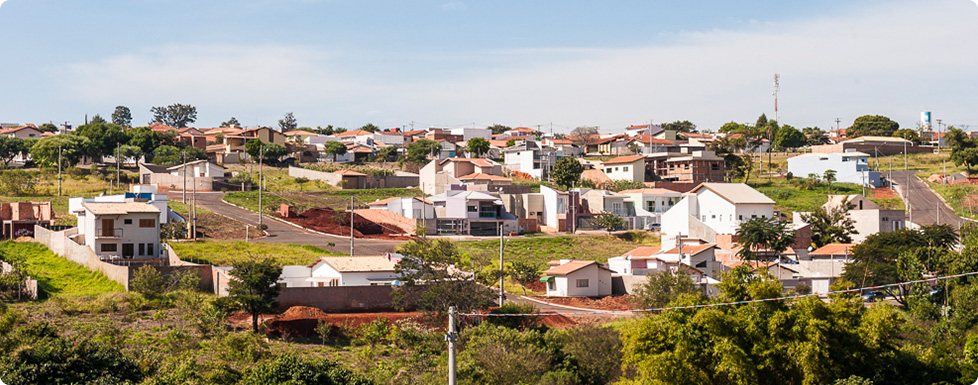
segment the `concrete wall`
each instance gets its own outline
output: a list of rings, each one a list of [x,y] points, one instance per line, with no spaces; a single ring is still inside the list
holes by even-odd
[[[396,188],[417,187],[421,184],[418,176],[376,176],[368,175],[364,177],[361,177],[364,181],[362,188]],[[313,170],[289,166],[289,175],[293,177],[304,177],[311,180],[318,180],[323,181],[331,185],[348,189],[356,188],[356,186],[339,186],[344,177],[333,173]]]
[[[143,174],[140,182],[144,184],[156,184],[170,187],[175,190],[181,190],[184,186],[184,177],[169,174],[155,173]],[[214,191],[214,181],[224,181],[224,176],[220,177],[199,177],[195,178],[191,177],[186,177],[186,188],[189,192],[194,189],[195,183],[197,191]]]
[[[282,288],[277,299],[280,309],[287,309],[293,306],[306,306],[318,308],[327,312],[364,312],[387,311],[395,310],[392,305],[391,294],[395,287],[390,286],[357,286],[355,287],[318,287]]]
[[[100,272],[110,279],[121,284],[128,290],[130,275],[129,267],[115,265],[101,261],[97,255],[89,247],[78,244],[67,238],[77,232],[77,228],[56,232],[44,228],[40,226],[35,226],[34,230],[35,234],[35,240],[43,244],[55,253],[69,260],[83,265],[94,271]]]

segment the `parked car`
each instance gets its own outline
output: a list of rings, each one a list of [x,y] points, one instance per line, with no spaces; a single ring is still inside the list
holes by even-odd
[[[653,223],[648,225],[648,230],[651,231],[660,231],[661,229],[661,224],[655,223]]]
[[[883,292],[877,291],[870,291],[862,294],[863,301],[868,302],[873,302],[884,299],[887,295]]]

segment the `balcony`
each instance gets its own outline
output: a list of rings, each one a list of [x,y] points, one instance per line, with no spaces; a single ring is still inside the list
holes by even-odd
[[[95,233],[95,239],[108,238],[123,238],[123,229],[119,228],[98,228]]]

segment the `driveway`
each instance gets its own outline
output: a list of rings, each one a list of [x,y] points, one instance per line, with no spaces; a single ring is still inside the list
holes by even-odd
[[[313,245],[328,250],[339,253],[349,253],[350,247],[350,241],[349,237],[322,234],[293,226],[265,216],[262,223],[267,225],[267,237],[257,240],[257,242],[287,243]],[[234,206],[223,201],[224,192],[197,192],[197,201],[199,206],[218,214],[256,227],[258,223],[258,213]],[[356,239],[354,243],[355,248],[354,255],[380,255],[394,250],[402,241],[393,241],[369,239]],[[182,202],[182,193],[178,191],[172,191],[167,194],[169,200]],[[328,246],[332,242],[335,246]]]
[[[966,220],[956,215],[950,207],[925,183],[916,176],[914,170],[897,171],[893,170],[891,182],[895,184],[897,190],[906,203],[909,197],[908,207],[912,212],[907,214],[912,217],[912,222],[918,225],[949,224],[958,229]]]

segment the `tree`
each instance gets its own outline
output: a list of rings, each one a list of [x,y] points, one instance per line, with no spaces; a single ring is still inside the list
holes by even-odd
[[[509,276],[515,281],[521,285],[523,289],[524,295],[526,295],[526,290],[525,286],[536,281],[540,278],[540,268],[536,265],[525,260],[518,260],[512,264],[509,270]]]
[[[379,127],[371,123],[368,123],[363,126],[359,129],[366,131],[371,132],[376,132],[380,130]]]
[[[641,152],[641,148],[637,143],[633,142],[630,142],[627,147],[632,154],[638,154]]]
[[[394,269],[404,285],[396,287],[392,296],[397,307],[405,308],[413,304],[426,313],[443,315],[450,306],[456,306],[460,312],[467,312],[488,307],[493,304],[494,292],[476,282],[473,276],[466,274],[457,268],[462,264],[461,255],[453,242],[446,239],[436,239],[423,237],[398,245],[396,251],[406,256]]]
[[[150,153],[163,142],[163,135],[147,127],[136,127],[127,131],[126,134],[128,138],[127,143],[130,145],[138,147],[145,153]]]
[[[829,169],[824,172],[823,177],[822,179],[826,182],[828,190],[828,194],[831,194],[832,185],[836,180],[836,171],[831,169]]]
[[[150,124],[158,123],[163,124],[177,128],[183,128],[196,121],[197,115],[197,110],[195,106],[176,103],[163,107],[152,107],[151,111],[153,118],[150,122]]]
[[[246,152],[251,158],[256,160],[260,158],[267,162],[270,160],[277,160],[288,153],[288,149],[284,146],[274,143],[265,143],[258,139],[250,139],[245,144]]]
[[[512,129],[511,127],[499,124],[494,124],[488,127],[486,127],[490,129],[493,136],[497,135],[510,130]]]
[[[598,126],[579,126],[572,130],[570,135],[573,136],[573,142],[586,150],[586,146],[594,141],[599,135]]]
[[[855,208],[855,204],[846,200],[840,205],[833,207],[828,210],[823,207],[816,208],[813,212],[802,215],[802,219],[807,223],[811,225],[812,242],[816,248],[820,247],[833,243],[852,243],[852,235],[857,233],[853,220],[849,216],[847,212]]]
[[[414,141],[406,146],[406,152],[404,158],[405,161],[419,163],[427,162],[429,155],[437,155],[441,148],[439,142],[427,139],[420,139]]]
[[[950,158],[956,165],[964,165],[968,174],[971,174],[971,168],[978,163],[978,148],[972,147],[968,147],[964,148],[954,148],[951,153]]]
[[[30,149],[34,142],[26,139],[14,137],[0,136],[0,160],[2,160],[5,165],[8,165],[14,158],[20,154],[25,154],[29,153]]]
[[[760,254],[769,254],[773,252],[773,256],[779,258],[781,253],[789,247],[794,241],[795,231],[790,228],[790,224],[775,218],[752,218],[743,222],[739,225],[735,234],[742,248],[736,255],[745,260],[765,260]]]
[[[678,133],[696,133],[697,131],[696,125],[691,122],[687,120],[679,121],[678,120],[670,123],[662,123],[658,126],[666,130],[673,130]]]
[[[231,272],[232,279],[229,284],[229,298],[252,316],[252,323],[254,332],[258,333],[258,319],[261,314],[274,310],[277,305],[275,301],[279,293],[279,287],[277,283],[283,269],[271,258],[263,257],[239,261],[233,265]]]
[[[124,143],[128,143],[128,137],[121,127],[117,125],[108,123],[88,123],[90,124],[80,126],[73,131],[72,135],[87,137],[94,147],[93,152],[90,156],[96,157],[113,154],[118,144]]]
[[[234,126],[236,127],[241,126],[240,122],[234,117],[232,116],[229,120],[221,123],[220,127],[230,127]]]
[[[115,110],[111,116],[113,124],[123,127],[127,127],[131,126],[132,118],[130,109],[128,107],[119,105],[115,109]]]
[[[488,153],[490,146],[489,142],[485,139],[480,137],[470,139],[467,143],[467,145],[469,152],[473,153],[476,157],[480,157],[485,154]]]
[[[699,292],[695,283],[687,272],[687,268],[681,268],[675,271],[662,270],[646,273],[647,281],[643,283],[636,288],[634,293],[630,298],[635,304],[644,309],[664,307],[682,296],[699,296]]]
[[[332,156],[334,164],[338,155],[344,155],[347,151],[347,147],[343,143],[336,141],[329,141],[324,144],[324,153]]]
[[[178,165],[184,163],[184,152],[186,155],[186,162],[190,162],[196,160],[208,159],[207,155],[205,151],[195,147],[186,147],[182,149],[173,146],[163,145],[156,148],[153,154],[152,163],[162,165]]]
[[[296,129],[297,125],[297,121],[292,112],[289,112],[284,115],[283,119],[280,119],[278,122],[281,132],[292,131]]]
[[[114,156],[124,162],[128,159],[133,159],[136,164],[142,156],[143,152],[141,148],[136,146],[126,145],[122,145],[115,151],[113,153]]]
[[[610,235],[610,233],[615,230],[623,229],[625,225],[625,220],[621,217],[613,213],[607,212],[603,212],[591,219],[591,224],[597,227],[606,229]]]
[[[95,114],[91,119],[86,122],[86,126],[88,124],[107,124],[108,122],[98,114]]]
[[[52,123],[44,123],[39,126],[38,125],[38,130],[43,133],[50,132],[56,132],[59,130],[57,126]]]
[[[802,129],[802,133],[806,136],[806,144],[811,146],[812,145],[820,145],[829,143],[829,139],[825,132],[817,127],[806,127]]]
[[[392,161],[396,160],[398,148],[393,146],[389,146],[378,149],[376,153],[377,159],[383,162]],[[344,149],[345,152],[345,146]]]
[[[777,132],[774,139],[774,145],[778,148],[783,150],[788,149],[792,149],[804,146],[806,143],[806,137],[802,132],[789,125],[783,125]]]
[[[922,140],[917,130],[906,128],[896,130],[893,134],[893,137],[901,138],[912,142],[916,144],[921,144]]]
[[[59,150],[63,167],[73,166],[93,151],[91,142],[87,137],[74,135],[56,135],[43,138],[36,142],[30,151],[32,159],[43,166],[56,167],[59,157]]]
[[[516,139],[508,139],[505,144],[506,148],[514,146],[516,143],[517,142]]]
[[[584,169],[582,164],[575,159],[570,157],[564,157],[557,161],[551,173],[551,176],[556,184],[565,188],[573,186],[576,181],[580,180],[582,174]]]
[[[851,126],[846,129],[846,136],[850,138],[855,138],[863,136],[882,136],[891,137],[900,128],[898,123],[891,120],[887,117],[878,115],[866,115],[856,118]]]

